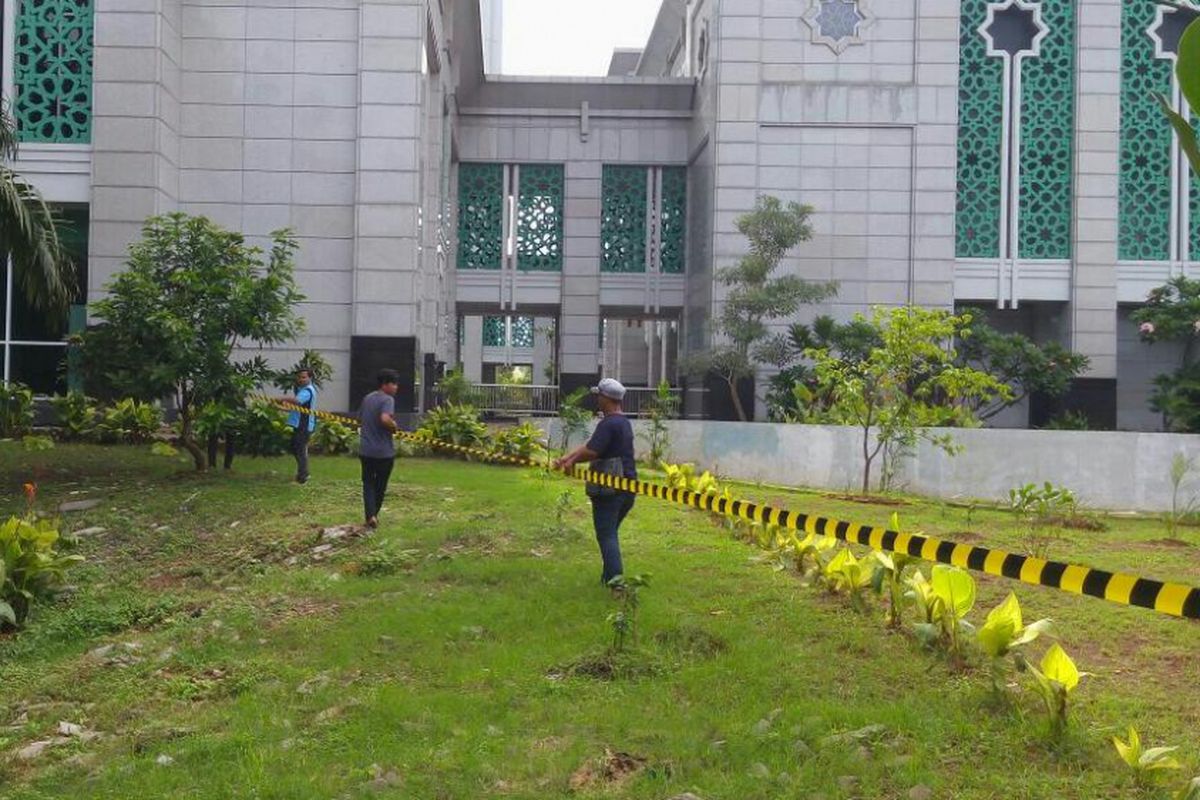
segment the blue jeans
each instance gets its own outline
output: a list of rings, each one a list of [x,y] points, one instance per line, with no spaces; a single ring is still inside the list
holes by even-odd
[[[612,578],[623,574],[623,568],[619,542],[619,527],[634,505],[635,495],[623,493],[613,496],[591,498],[595,532],[603,562],[602,583],[606,585]]]

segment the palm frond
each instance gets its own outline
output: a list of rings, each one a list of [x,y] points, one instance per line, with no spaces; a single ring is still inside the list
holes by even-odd
[[[60,239],[58,227],[66,224],[59,214],[46,204],[37,189],[7,167],[0,165],[0,237],[12,260],[16,285],[21,289],[31,306],[46,313],[64,313],[74,295],[76,270]]]

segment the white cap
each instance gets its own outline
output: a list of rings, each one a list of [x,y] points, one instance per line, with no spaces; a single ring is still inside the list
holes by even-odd
[[[622,401],[626,393],[626,389],[621,383],[614,379],[610,378],[605,378],[595,387],[591,388],[591,393],[600,395],[616,401]]]

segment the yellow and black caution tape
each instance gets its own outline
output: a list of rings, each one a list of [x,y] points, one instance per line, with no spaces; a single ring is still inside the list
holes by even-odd
[[[1120,604],[1137,606],[1180,617],[1200,620],[1200,588],[1016,554],[998,550],[814,516],[784,509],[594,472],[577,466],[571,477],[607,487],[752,522],[777,525],[790,530],[835,538],[879,551],[901,553],[932,562],[947,564],[996,576],[1101,599]],[[414,442],[492,462],[545,468],[547,464],[520,457],[503,455],[454,444],[413,433],[400,432],[396,435]],[[274,403],[289,410],[314,414],[318,418],[358,427],[359,420],[321,411],[310,411],[290,402],[271,399]]]

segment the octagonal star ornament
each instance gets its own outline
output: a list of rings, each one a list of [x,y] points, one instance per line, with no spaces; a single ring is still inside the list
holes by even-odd
[[[1200,9],[1190,2],[1183,2],[1176,6],[1157,6],[1155,20],[1145,32],[1155,44],[1155,58],[1173,60],[1177,58],[1180,39],[1184,31],[1191,23],[1200,18]]]
[[[812,31],[812,41],[816,44],[824,44],[839,55],[850,45],[863,43],[862,33],[874,20],[874,16],[868,8],[867,0],[812,0],[809,10],[802,17]]]
[[[1028,0],[1004,0],[1006,1],[989,3],[986,20],[977,30],[987,43],[988,55],[992,57],[1007,57],[1014,60],[1039,56],[1041,43],[1050,32],[1043,20],[1041,3]]]

